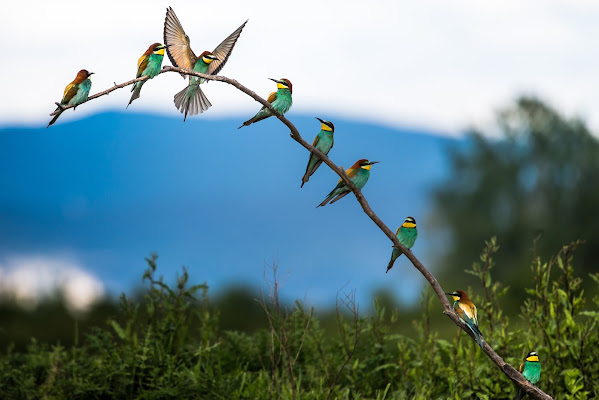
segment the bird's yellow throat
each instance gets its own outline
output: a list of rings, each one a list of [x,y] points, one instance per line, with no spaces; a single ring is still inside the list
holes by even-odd
[[[408,228],[415,228],[416,226],[416,224],[407,222],[404,222],[402,225],[403,227]]]
[[[277,89],[288,89],[288,86],[285,85],[277,82]]]
[[[539,357],[537,356],[529,356],[531,357],[527,357],[526,360],[530,362],[537,362],[539,361]]]
[[[215,60],[207,58],[205,58],[207,57],[202,57],[204,63],[209,64]]]
[[[460,299],[460,297],[454,296],[452,296],[454,301],[459,301]]]
[[[371,165],[364,165],[366,166],[361,166],[362,169],[369,170],[371,169]]]
[[[165,51],[165,49],[163,48],[159,50],[154,52],[154,54],[160,55],[164,55]]]
[[[326,131],[332,131],[332,129],[327,125],[323,123],[321,125],[321,130]]]

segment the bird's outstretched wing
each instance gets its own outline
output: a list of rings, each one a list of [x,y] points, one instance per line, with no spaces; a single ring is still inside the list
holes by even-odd
[[[197,61],[197,57],[192,50],[190,46],[190,41],[176,15],[171,7],[168,6],[165,19],[163,36],[168,56],[174,66],[185,69],[192,69]]]
[[[67,104],[76,94],[78,90],[78,85],[73,82],[68,85],[65,88],[64,94],[62,100],[61,99],[61,104]]]
[[[206,73],[210,75],[215,75],[219,73],[222,69],[227,61],[236,43],[236,42],[248,20],[247,19],[244,23],[231,34],[221,43],[216,47],[213,53],[218,59],[212,62],[211,62]]]

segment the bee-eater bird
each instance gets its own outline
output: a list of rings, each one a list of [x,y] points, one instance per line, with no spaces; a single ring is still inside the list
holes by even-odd
[[[519,370],[525,378],[533,384],[535,384],[540,378],[541,371],[541,367],[538,355],[536,351],[532,351],[528,353],[523,362],[520,366]],[[514,400],[521,400],[527,393],[519,387],[517,396]]]
[[[159,43],[155,43],[151,45],[139,59],[137,64],[138,66],[136,77],[137,78],[144,76],[149,76],[148,80],[153,78],[158,75],[161,69],[163,59],[165,50],[165,46]],[[140,97],[140,92],[144,84],[147,80],[136,82],[133,86],[132,91],[133,93],[127,107],[136,99]]]
[[[277,112],[283,115],[292,107],[292,84],[288,79],[284,78],[278,80],[270,78],[269,79],[277,83],[277,91],[270,94],[267,100]],[[238,129],[244,126],[247,126],[255,122],[257,122],[267,118],[273,115],[271,111],[266,107],[264,105],[256,115],[242,124]]]
[[[360,159],[353,164],[350,168],[345,171],[351,181],[358,189],[362,189],[369,179],[371,166],[379,162],[377,161],[369,161],[366,159]],[[317,207],[323,206],[330,202],[332,204],[347,195],[351,191],[342,179],[340,179],[337,185]]]
[[[313,146],[327,156],[334,144],[334,125],[331,121],[326,121],[316,117],[317,120],[321,122],[321,129],[313,141]],[[322,161],[316,154],[312,153],[311,152],[305,173],[302,180],[301,188],[307,181],[308,183],[310,177],[316,170],[321,165]]]
[[[472,331],[477,342],[481,348],[483,348],[482,339],[482,334],[478,327],[477,311],[476,307],[469,298],[466,292],[462,290],[458,290],[451,293],[445,293],[454,299],[453,308],[462,322]]]
[[[88,97],[92,82],[89,78],[93,73],[83,69],[78,72],[76,78],[71,83],[66,86],[60,105],[63,106],[76,106],[86,101]],[[59,111],[48,124],[47,128],[55,123],[64,110],[59,107],[54,111]]]
[[[396,236],[401,244],[410,249],[412,248],[417,238],[418,235],[415,218],[408,216],[402,225],[397,228],[396,232]],[[402,253],[400,249],[394,247],[392,251],[391,259],[387,267],[386,273],[392,268],[395,261]]]
[[[238,38],[247,22],[247,20],[212,51],[203,51],[198,58],[190,47],[190,41],[172,8],[167,8],[164,29],[164,40],[167,50],[167,54],[173,65],[180,68],[191,70],[209,75],[216,75],[221,71],[230,56]],[[195,115],[205,111],[212,105],[201,89],[200,84],[206,82],[201,77],[189,76],[189,85],[174,96],[174,102],[176,106],[184,116],[184,122],[187,115]]]

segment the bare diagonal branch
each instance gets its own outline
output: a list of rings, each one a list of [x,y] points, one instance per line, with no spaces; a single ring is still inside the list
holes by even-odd
[[[440,284],[432,274],[409,249],[402,245],[392,231],[374,212],[360,190],[355,187],[343,169],[331,161],[327,156],[303,139],[296,127],[283,115],[279,113],[263,98],[237,81],[220,75],[207,75],[191,70],[183,69],[171,66],[165,66],[159,73],[174,72],[200,77],[209,80],[224,82],[233,86],[270,110],[273,115],[289,128],[291,138],[309,151],[315,154],[330,168],[339,176],[353,193],[365,213],[393,243],[393,247],[400,249],[415,267],[431,285],[444,309],[443,313],[449,317],[452,321],[474,339],[473,333],[460,321],[458,316],[453,310]],[[527,380],[515,369],[501,358],[487,342],[483,340],[483,351],[500,370],[519,387],[522,388],[532,399],[552,400],[552,398]],[[118,84],[104,91],[90,96],[87,101],[100,97],[118,89],[149,78],[146,76]],[[74,106],[65,106],[65,110]],[[51,115],[56,115],[54,111]]]

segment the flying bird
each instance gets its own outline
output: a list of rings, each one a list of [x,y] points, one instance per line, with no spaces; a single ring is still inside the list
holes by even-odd
[[[313,141],[313,146],[327,156],[334,144],[334,125],[331,121],[326,121],[316,117],[317,120],[321,122],[321,129]],[[321,164],[322,160],[315,154],[311,152],[304,176],[303,175],[301,187],[307,182],[308,182],[310,177]]]
[[[292,84],[288,79],[284,78],[278,80],[270,78],[269,79],[277,83],[277,91],[270,94],[267,100],[278,113],[284,114],[292,107]],[[273,115],[271,111],[266,107],[264,105],[256,115],[242,124],[238,129],[267,118]]]
[[[396,236],[401,244],[410,249],[412,248],[417,238],[418,235],[415,218],[408,216],[402,225],[397,228],[396,232]],[[391,259],[387,267],[386,273],[392,268],[395,261],[402,253],[400,249],[394,247],[392,251]]]
[[[76,78],[69,84],[65,88],[62,100],[61,100],[60,105],[55,111],[59,111],[48,124],[47,128],[55,123],[64,110],[60,106],[76,106],[86,101],[88,97],[92,82],[89,78],[93,73],[83,69],[77,73]]]
[[[345,171],[351,181],[358,189],[362,189],[369,179],[371,166],[379,162],[377,161],[369,161],[366,159],[360,159],[354,163],[354,165]],[[317,207],[323,206],[330,202],[332,204],[352,192],[342,179],[339,179],[337,185]]]
[[[151,45],[139,59],[137,65],[138,67],[136,77],[137,78],[148,75],[150,77],[146,80],[137,82],[133,85],[132,90],[133,93],[127,107],[136,99],[140,97],[140,92],[144,83],[158,75],[161,69],[163,59],[165,50],[165,46],[159,43],[155,43]]]
[[[469,298],[466,292],[462,290],[458,290],[451,293],[445,293],[454,299],[453,308],[461,321],[472,331],[477,342],[481,348],[483,348],[482,339],[482,334],[478,327],[477,311],[476,307]]]
[[[174,66],[214,76],[220,72],[229,58],[238,38],[247,22],[247,20],[212,51],[203,51],[198,58],[190,47],[190,40],[173,10],[170,6],[167,10],[164,27],[164,42],[166,46],[168,56]],[[184,122],[188,114],[195,115],[205,111],[212,105],[199,86],[206,80],[193,76],[189,76],[189,85],[174,96],[174,102],[176,106],[184,116]]]
[[[519,370],[525,378],[533,384],[535,384],[540,378],[541,371],[541,367],[538,355],[536,351],[532,351],[528,353],[523,362],[520,366]],[[521,400],[527,393],[521,388],[519,388],[517,396],[514,400]]]

